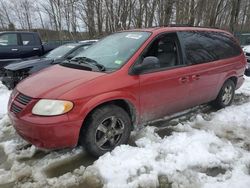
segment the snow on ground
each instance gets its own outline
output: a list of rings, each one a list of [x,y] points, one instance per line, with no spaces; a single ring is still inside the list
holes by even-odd
[[[10,92],[0,84],[0,104],[1,104],[0,115],[0,187],[103,187],[161,187],[172,188],[190,187],[194,188],[203,187],[208,188],[213,187],[224,187],[228,188],[235,187],[248,188],[250,183],[250,80],[248,77],[242,88],[237,91],[236,100],[232,106],[218,111],[201,111],[197,110],[196,113],[175,119],[177,126],[165,127],[167,126],[158,127],[148,126],[132,134],[131,144],[117,147],[110,153],[105,154],[97,160],[87,155],[83,148],[79,148],[48,152],[38,150],[34,146],[30,146],[16,135],[6,115],[6,106]]]
[[[8,100],[10,93],[4,85],[3,86],[0,80],[0,118],[2,118],[5,113],[6,115],[7,110],[7,106]]]

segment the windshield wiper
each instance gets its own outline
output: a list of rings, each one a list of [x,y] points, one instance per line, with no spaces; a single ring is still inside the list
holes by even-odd
[[[77,57],[70,60],[82,63],[80,62],[87,64],[96,66],[99,70],[104,71],[106,70],[105,66],[99,63],[95,60],[87,57]]]

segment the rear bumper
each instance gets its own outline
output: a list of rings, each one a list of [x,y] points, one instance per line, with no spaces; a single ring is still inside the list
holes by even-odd
[[[8,114],[16,131],[23,139],[39,148],[48,149],[59,149],[71,147],[75,147],[78,143],[78,139],[80,130],[82,124],[82,120],[69,122],[67,121],[55,122],[47,124],[47,119],[52,117],[37,117],[38,119],[37,120],[41,122],[40,124],[29,122],[17,117],[11,112],[8,113]],[[66,116],[68,115],[63,115]]]

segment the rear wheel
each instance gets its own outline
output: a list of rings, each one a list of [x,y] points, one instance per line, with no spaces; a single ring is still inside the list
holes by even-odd
[[[213,101],[212,105],[219,109],[224,108],[230,105],[231,105],[232,102],[234,98],[235,90],[235,83],[230,79],[226,81],[220,91],[218,96],[217,97],[215,101]]]
[[[95,156],[99,156],[113,149],[117,146],[122,144],[126,144],[128,142],[131,130],[132,125],[131,120],[127,112],[118,106],[114,105],[107,105],[94,110],[88,119],[84,127],[80,137],[82,145],[84,146],[89,153]]]

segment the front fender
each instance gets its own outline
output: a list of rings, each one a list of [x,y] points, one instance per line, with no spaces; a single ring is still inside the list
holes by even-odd
[[[134,110],[136,118],[136,120],[138,120],[139,112],[139,99],[131,93],[122,91],[114,91],[112,92],[104,93],[100,95],[96,96],[92,98],[86,103],[85,103],[81,109],[81,111],[82,117],[86,118],[86,117],[91,111],[97,107],[102,104],[116,100],[123,100],[129,104]]]

